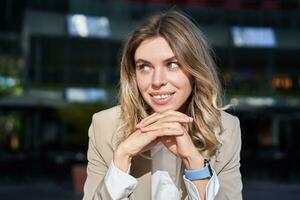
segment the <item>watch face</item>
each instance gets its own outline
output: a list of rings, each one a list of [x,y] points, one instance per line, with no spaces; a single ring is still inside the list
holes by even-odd
[[[211,178],[213,174],[213,173],[210,165],[208,162],[208,167],[210,175]]]
[[[204,167],[206,167],[207,165],[210,175],[211,178],[213,174],[212,171],[211,167],[209,163],[209,160],[205,159],[204,160]]]
[[[204,167],[209,164],[209,160],[205,159],[204,160]]]

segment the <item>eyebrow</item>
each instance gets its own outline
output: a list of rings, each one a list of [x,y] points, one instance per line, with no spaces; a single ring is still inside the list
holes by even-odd
[[[166,63],[172,61],[177,60],[176,56],[171,56],[173,57],[168,58],[162,61]],[[135,61],[136,64],[140,62],[145,63],[152,63],[144,59],[137,59],[139,60]]]

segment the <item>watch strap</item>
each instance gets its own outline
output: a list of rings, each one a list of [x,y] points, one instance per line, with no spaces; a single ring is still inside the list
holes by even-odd
[[[185,177],[189,180],[191,181],[196,180],[200,180],[210,178],[212,175],[212,171],[208,162],[205,162],[205,166],[202,168],[201,168],[190,170],[185,169]]]

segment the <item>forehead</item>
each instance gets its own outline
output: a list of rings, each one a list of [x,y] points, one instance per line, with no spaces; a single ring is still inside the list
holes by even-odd
[[[134,56],[135,61],[139,59],[143,59],[148,61],[157,60],[164,60],[174,56],[174,53],[171,48],[167,41],[162,37],[157,37],[153,38],[147,39],[142,42],[141,43],[136,50]]]

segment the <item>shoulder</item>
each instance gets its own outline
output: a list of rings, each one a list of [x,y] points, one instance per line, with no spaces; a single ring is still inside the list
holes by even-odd
[[[92,120],[92,125],[94,136],[95,142],[98,144],[102,143],[101,144],[105,143],[107,144],[111,144],[112,138],[114,134],[117,130],[120,120],[120,110],[121,112],[120,106],[114,106],[114,107],[104,110],[101,111],[94,114]]]
[[[221,111],[221,119],[223,130],[223,131],[221,134],[221,143],[225,141],[223,140],[228,140],[234,142],[234,140],[239,140],[240,136],[240,123],[238,117],[235,116],[224,111]]]
[[[120,112],[121,110],[119,105],[112,107],[108,109],[103,110],[98,112],[93,115],[93,122],[102,122],[109,121],[113,120],[114,121],[118,119],[120,115]]]
[[[235,126],[237,122],[239,125],[239,119],[235,116],[225,111],[221,111],[221,119],[222,125],[224,129],[232,128],[232,126]]]

